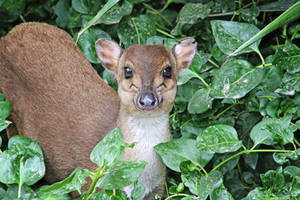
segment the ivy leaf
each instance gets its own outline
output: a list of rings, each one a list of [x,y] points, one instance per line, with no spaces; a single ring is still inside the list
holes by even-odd
[[[7,100],[3,101],[0,101],[0,119],[4,119],[3,120],[7,118],[9,115],[11,111],[11,105],[9,101]]]
[[[225,184],[221,184],[220,186],[214,189],[210,196],[210,199],[213,200],[234,200],[234,199],[230,193],[228,191],[224,185]]]
[[[298,154],[300,153],[300,149],[298,149],[294,152],[282,153],[275,152],[273,155],[273,158],[275,162],[281,165],[282,165],[288,162],[288,158],[292,160],[297,160],[299,158]]]
[[[213,98],[212,98],[208,95],[210,94],[210,90],[206,88],[202,88],[204,89],[199,89],[193,96],[189,102],[188,107],[188,108],[189,113],[195,114],[199,114],[203,113],[212,108],[212,104]]]
[[[226,63],[216,72],[212,82],[211,92],[211,96],[215,98],[229,98],[238,99],[243,97],[250,91],[254,88],[262,81],[264,74],[262,69],[255,68],[252,64],[245,60],[235,59]]]
[[[105,13],[95,24],[114,24],[119,23],[122,18],[123,17],[130,14],[131,13],[133,8],[132,4],[125,0],[122,5],[123,6],[118,5],[118,4],[114,6]]]
[[[142,161],[117,161],[112,164],[105,175],[97,182],[96,187],[98,187],[106,190],[119,189],[123,187],[127,186],[135,182],[138,178],[142,172],[146,165],[146,162]]]
[[[178,39],[167,38],[159,36],[153,36],[148,38],[146,43],[150,45],[155,45],[164,44],[164,45],[167,49],[171,49],[177,44],[178,44],[179,39],[178,41]]]
[[[140,15],[137,17],[127,17],[122,19],[118,26],[118,31],[117,29],[118,36],[121,42],[124,44],[125,48],[128,48],[130,45],[135,44],[145,44],[148,38],[155,35],[156,33],[156,28],[150,17],[147,15]]]
[[[88,14],[89,12],[88,5],[87,5],[85,0],[72,0],[72,8],[78,12],[82,14]]]
[[[179,78],[177,82],[177,85],[182,85],[186,83],[191,79],[197,77],[197,74],[189,69],[183,69],[179,74]]]
[[[24,11],[25,10],[26,2],[25,0],[17,0],[19,1],[11,0],[4,0],[0,1],[0,22],[12,22],[16,20]]]
[[[43,186],[39,189],[38,193],[41,198],[44,199],[51,197],[53,198],[56,197],[62,198],[63,197],[67,194],[73,191],[77,191],[80,195],[81,194],[81,190],[80,192],[81,187],[87,184],[86,178],[89,177],[90,173],[87,169],[77,168],[67,177],[67,178],[59,182],[53,184],[49,186]]]
[[[207,128],[197,136],[197,148],[203,151],[208,151],[217,153],[221,153],[232,152],[236,151],[242,146],[242,142],[238,139],[238,136],[236,130],[232,127],[227,125],[223,125],[219,124],[220,125],[214,125]]]
[[[100,62],[97,56],[95,46],[95,42],[100,38],[106,38],[111,39],[110,35],[99,28],[97,27],[91,27],[83,33],[80,37],[78,41],[78,45],[79,47],[83,52],[85,56],[89,61],[89,62],[96,63],[100,63]],[[77,37],[77,33],[74,37],[75,38]]]
[[[222,52],[228,55],[230,54],[240,47],[243,43],[247,41],[253,36],[260,31],[259,30],[256,26],[255,26],[251,24],[236,22],[230,21],[216,20],[212,20],[211,23],[213,34],[216,41],[216,43]],[[259,51],[258,48],[260,41],[261,40],[257,40],[256,42],[251,45],[240,52],[239,53],[239,54],[251,52],[255,51]]]
[[[291,74],[293,74],[299,72],[300,72],[300,49],[297,45],[290,43],[279,49],[275,55],[275,59],[273,63],[274,64],[278,67],[282,68],[283,69],[287,69],[287,72]]]
[[[284,144],[291,142],[293,138],[293,134],[292,133],[289,129],[289,125],[291,120],[291,117],[280,118],[282,119],[272,118],[265,118],[259,123],[253,127],[250,133],[250,136],[253,142],[254,142],[254,146],[256,146],[260,144],[272,145],[277,143],[280,142]],[[276,126],[276,129],[272,129],[273,126]]]
[[[200,73],[201,71],[202,66],[211,58],[211,54],[205,53],[203,51],[199,50],[200,51],[197,51],[195,55],[192,63],[189,68],[193,71]]]
[[[11,122],[6,120],[0,119],[0,132],[8,127],[11,123]]]
[[[200,151],[196,146],[196,141],[192,139],[182,138],[178,139],[174,139],[168,142],[159,144],[154,147],[155,151],[162,157],[164,163],[171,169],[175,171],[180,172],[180,168],[179,167],[181,162],[190,160],[190,161],[203,167],[210,161],[213,155],[213,154],[205,152],[206,151]]]
[[[195,24],[198,20],[199,18],[202,19],[206,18],[210,12],[211,11],[210,6],[211,8],[211,4],[193,3],[186,3],[182,8],[179,13],[176,21],[177,23],[175,27],[171,32],[172,35],[180,35],[182,34],[182,30],[184,25],[191,25]]]
[[[45,172],[45,168],[43,155],[41,149],[36,141],[34,142],[25,137],[21,135],[18,135],[13,137],[9,140],[8,149],[3,152],[0,156],[0,167],[1,165],[0,182],[6,184],[10,184],[17,183],[20,187],[24,184],[29,185],[33,185],[44,176]]]
[[[90,157],[91,161],[95,163],[99,166],[104,164],[108,165],[119,159],[123,156],[124,148],[125,143],[120,129],[119,126],[111,131],[95,146],[90,155]]]
[[[282,83],[281,88],[276,89],[275,92],[281,94],[290,96],[294,96],[296,94],[294,93],[300,92],[300,72],[297,73],[293,74],[285,73],[282,80],[281,85]]]

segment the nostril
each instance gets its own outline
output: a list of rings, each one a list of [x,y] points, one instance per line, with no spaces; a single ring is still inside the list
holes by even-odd
[[[149,93],[144,93],[140,95],[138,99],[138,105],[141,109],[150,108],[155,108],[157,104],[157,100],[155,96],[153,95],[155,94]]]

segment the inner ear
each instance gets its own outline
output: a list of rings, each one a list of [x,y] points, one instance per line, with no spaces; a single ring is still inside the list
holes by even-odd
[[[123,52],[123,50],[118,44],[111,40],[102,38],[96,41],[95,46],[97,54],[98,57],[103,67],[107,68],[106,69],[115,73],[121,56]]]
[[[195,53],[196,53],[197,43],[196,43],[194,38],[188,37],[190,38],[186,38],[179,41],[179,43],[172,48],[172,53],[175,57],[176,58],[177,68],[180,70],[184,69],[189,67],[193,60]]]

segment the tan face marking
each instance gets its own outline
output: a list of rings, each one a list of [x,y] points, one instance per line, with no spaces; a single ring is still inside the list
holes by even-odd
[[[119,46],[116,50],[116,43],[106,39],[101,39],[96,42],[96,48],[98,56],[103,66],[115,73],[119,86],[118,91],[123,108],[130,113],[141,113],[162,114],[170,112],[172,108],[176,93],[176,84],[179,71],[184,68],[188,67],[191,63],[196,50],[196,45],[193,38],[186,38],[188,39],[181,40],[178,45],[175,45],[172,50],[168,50],[162,45],[134,45],[123,51]]]

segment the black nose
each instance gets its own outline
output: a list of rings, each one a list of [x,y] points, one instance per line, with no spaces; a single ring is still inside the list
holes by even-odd
[[[144,93],[140,95],[137,100],[137,105],[139,109],[144,110],[154,110],[158,105],[158,100],[156,96],[152,93]]]

